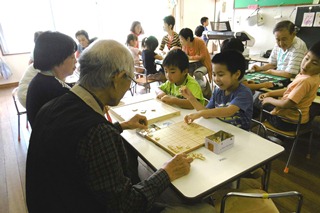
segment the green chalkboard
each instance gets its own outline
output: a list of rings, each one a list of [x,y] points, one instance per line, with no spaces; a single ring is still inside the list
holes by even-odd
[[[278,6],[289,5],[308,4],[312,4],[313,0],[235,0],[234,4],[234,8],[248,8],[249,5],[259,5],[259,7],[270,6]]]

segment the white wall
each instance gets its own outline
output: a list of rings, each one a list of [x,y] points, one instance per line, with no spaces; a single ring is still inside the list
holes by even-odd
[[[272,30],[277,21],[274,17],[282,14],[282,20],[288,19],[294,22],[296,13],[295,6],[262,8],[260,11],[264,18],[264,25],[260,26],[249,26],[246,20],[247,18],[253,11],[248,9],[233,9],[233,0],[217,0],[216,5],[217,9],[215,15],[215,0],[177,0],[178,3],[176,11],[177,11],[176,31],[179,32],[181,28],[187,27],[193,30],[200,24],[200,18],[204,16],[208,17],[210,21],[214,21],[218,14],[220,14],[220,21],[230,20],[233,31],[245,31],[254,37],[256,41],[254,46],[250,48],[250,54],[259,54],[263,51],[270,49],[274,46],[275,42]],[[14,74],[9,80],[5,80],[0,77],[0,85],[7,83],[18,82],[27,66],[27,63],[29,59],[29,54],[23,54],[25,55],[4,56],[4,57]],[[162,25],[157,27],[162,28]]]
[[[195,1],[191,0],[180,0],[180,1],[184,10],[182,18],[182,27],[190,27],[193,31],[198,24],[199,26],[199,19],[203,16],[208,16],[211,22],[212,21],[220,19],[220,21],[230,21],[231,27],[234,32],[243,31],[248,32],[251,36],[255,38],[255,45],[249,48],[250,50],[250,54],[259,54],[263,51],[264,52],[269,49],[272,49],[275,43],[275,40],[272,32],[273,28],[277,22],[284,20],[291,20],[294,24],[296,13],[295,6],[287,6],[275,7],[261,8],[259,13],[263,15],[264,20],[264,24],[261,26],[248,26],[247,17],[255,10],[249,9],[234,9],[234,0],[216,0],[216,5],[214,0],[198,0],[195,4]],[[282,19],[276,19],[273,17],[282,15]],[[214,10],[215,5],[216,7],[216,14]]]
[[[249,26],[247,18],[253,11],[248,9],[237,9],[234,11],[233,26],[233,31],[237,32],[238,31],[245,31],[255,38],[255,42],[254,46],[250,48],[250,54],[260,54],[262,50],[264,52],[269,49],[272,49],[275,43],[273,32],[273,28],[277,22],[284,20],[289,20],[295,22],[296,11],[294,6],[290,6],[286,7],[280,7],[262,8],[259,13],[262,14],[264,20],[264,24],[260,26],[254,25],[256,26]],[[282,13],[282,19],[275,19],[274,16],[281,16]]]
[[[201,24],[200,19],[205,16],[209,18],[209,21],[213,21],[214,17],[215,9],[215,5],[214,0],[196,0],[198,1],[190,0],[180,0],[181,6],[182,11],[181,12],[181,24],[178,29],[177,27],[177,33],[179,33],[179,30],[186,27],[191,29],[194,31],[197,26]]]

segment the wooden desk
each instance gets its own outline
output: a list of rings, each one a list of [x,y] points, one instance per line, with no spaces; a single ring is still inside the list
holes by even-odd
[[[270,172],[271,161],[278,157],[284,151],[283,147],[269,141],[253,133],[248,132],[214,118],[210,119],[204,119],[202,118],[195,121],[195,122],[215,131],[223,130],[227,132],[232,133],[235,137],[235,142],[234,147],[218,155],[203,147],[195,151],[204,155],[206,159],[204,161],[195,159],[191,166],[191,170],[189,174],[172,182],[173,185],[179,194],[186,199],[196,200],[207,196],[224,185],[237,179],[244,174],[257,168],[266,165],[267,172],[266,175],[266,181],[263,186],[267,190]],[[141,156],[153,169],[157,169],[161,168],[163,164],[171,158],[168,153],[151,142],[137,135],[136,130],[126,130],[121,135],[139,152]],[[155,96],[151,94],[148,94],[121,100],[121,104],[126,104],[139,101]],[[184,116],[195,110],[185,110],[181,109],[181,115],[168,120],[175,122],[182,121]]]

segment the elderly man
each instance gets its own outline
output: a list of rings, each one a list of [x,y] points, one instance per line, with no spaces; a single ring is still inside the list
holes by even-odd
[[[251,68],[256,71],[265,71],[265,73],[284,77],[289,78],[293,77],[299,73],[300,67],[301,62],[308,49],[307,48],[305,42],[300,39],[301,38],[296,37],[295,27],[293,23],[289,21],[282,21],[277,23],[273,31],[277,44],[274,47],[266,65],[260,66],[255,65]]]
[[[147,179],[137,184],[133,185],[129,177],[127,152],[125,142],[120,134],[124,129],[146,128],[148,122],[144,116],[138,115],[126,122],[112,124],[104,118],[104,107],[117,105],[130,86],[134,68],[133,60],[129,51],[118,42],[110,40],[101,40],[86,49],[80,59],[80,77],[79,84],[74,86],[69,92],[47,103],[39,112],[34,124],[31,136],[27,159],[26,182],[26,196],[29,213],[68,212],[82,213],[86,212],[144,212],[150,209],[155,200],[170,184],[174,180],[189,173],[192,159],[183,154],[177,155],[165,164]]]

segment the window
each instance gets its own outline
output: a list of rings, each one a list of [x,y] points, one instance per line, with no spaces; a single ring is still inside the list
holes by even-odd
[[[50,30],[62,32],[74,38],[76,31],[83,29],[87,31],[90,37],[113,39],[125,44],[126,37],[129,32],[132,21],[140,21],[145,32],[145,36],[152,35],[160,38],[164,35],[163,26],[163,18],[169,14],[168,5],[168,1],[161,0],[157,1],[143,0],[137,0],[133,1],[123,0],[114,1],[108,0],[47,0],[31,0],[27,1],[21,0],[0,0],[1,9],[0,18],[0,43],[3,54],[13,54],[26,52],[30,52],[34,44],[33,39],[34,32]]]

